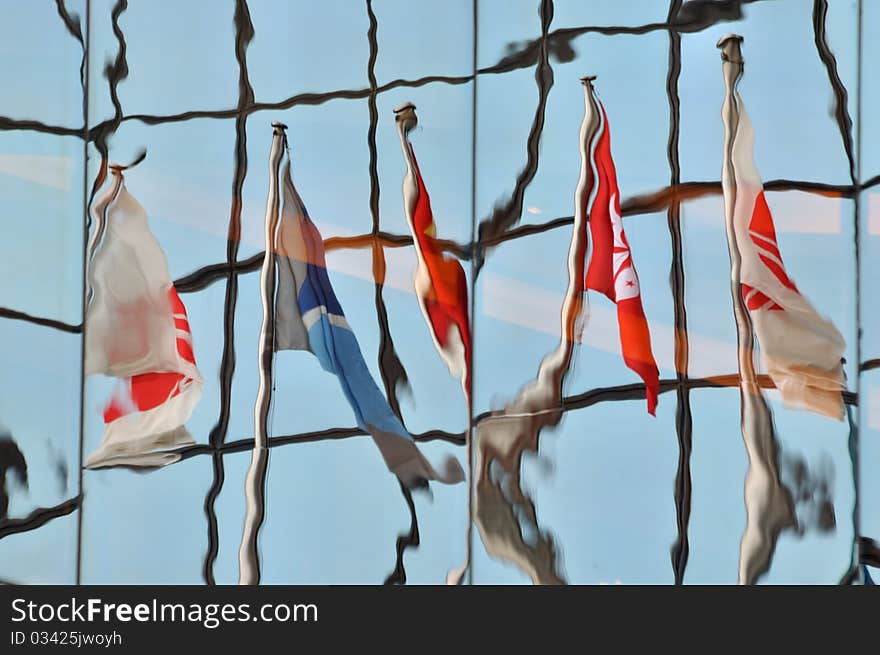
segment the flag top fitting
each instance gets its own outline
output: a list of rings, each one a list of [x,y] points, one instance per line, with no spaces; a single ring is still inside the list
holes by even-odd
[[[716,47],[722,48],[724,44],[728,41],[732,39],[742,42],[745,38],[743,36],[733,33],[729,33],[724,35],[720,38],[716,44]]]
[[[407,102],[394,110],[395,118],[396,123],[400,126],[404,133],[407,133],[415,127],[418,123],[418,118],[415,112],[416,106],[411,102]]]
[[[114,175],[121,175],[122,171],[126,170],[135,166],[143,161],[147,154],[146,149],[142,149],[135,158],[135,159],[128,164],[109,163],[108,167]]]
[[[741,35],[730,33],[721,37],[715,46],[722,50],[721,55],[722,61],[727,61],[740,64],[744,63],[741,55],[740,46],[744,39]]]
[[[592,82],[597,79],[597,75],[588,75],[580,78],[580,81],[585,85],[591,85]]]

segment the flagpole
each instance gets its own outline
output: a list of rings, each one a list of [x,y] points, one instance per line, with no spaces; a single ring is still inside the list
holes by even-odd
[[[726,90],[722,113],[725,132],[722,177],[725,223],[731,268],[730,286],[737,332],[738,369],[740,379],[741,429],[749,461],[744,487],[747,520],[741,542],[738,580],[739,584],[752,584],[769,568],[778,535],[784,528],[794,526],[794,510],[790,495],[781,482],[778,457],[778,445],[775,437],[771,411],[757,381],[754,358],[754,337],[751,321],[741,293],[741,258],[737,244],[734,220],[737,191],[736,172],[733,159],[733,149],[739,126],[741,101],[736,87],[743,74],[744,64],[741,51],[742,36],[728,33],[718,41],[717,46],[721,51],[722,69]]]
[[[407,135],[418,123],[415,105],[408,102],[394,110],[396,123],[407,170],[403,184],[403,191],[405,214],[413,236],[417,260],[417,265],[414,281],[415,290],[422,312],[429,324],[431,336],[436,348],[446,362],[451,372],[455,369],[454,355],[448,354],[435,333],[426,302],[425,297],[433,291],[434,282],[430,276],[428,265],[419,243],[419,236],[415,221],[415,206],[419,198],[419,176],[414,154]],[[464,362],[463,370],[459,371],[468,414],[465,441],[466,456],[471,479],[467,481],[468,485],[467,503],[468,525],[466,530],[464,563],[448,572],[446,582],[450,585],[460,585],[471,568],[471,545],[473,537],[473,444],[472,363],[472,348],[465,346],[462,340]],[[465,335],[459,332],[460,338],[470,340],[471,334]],[[473,311],[473,304],[469,303],[471,316]]]
[[[585,110],[579,136],[581,160],[580,174],[574,197],[574,217],[567,264],[568,284],[560,311],[560,340],[558,346],[542,359],[534,380],[522,387],[515,398],[500,412],[494,414],[476,426],[475,447],[474,518],[487,552],[493,558],[513,562],[538,585],[566,584],[557,568],[557,553],[552,537],[543,534],[537,524],[537,514],[531,499],[519,486],[504,493],[490,472],[499,466],[511,480],[518,479],[523,453],[527,451],[537,452],[541,429],[558,425],[562,415],[563,385],[584,326],[581,319],[585,312],[584,276],[588,245],[587,220],[595,197],[598,178],[594,160],[596,137],[601,127],[601,117],[592,84],[596,76],[582,77]],[[539,537],[529,544],[522,538],[524,520]]]
[[[269,161],[269,186],[265,222],[265,250],[261,273],[262,323],[258,347],[259,384],[254,413],[254,444],[251,463],[245,480],[246,513],[239,555],[240,574],[239,584],[246,585],[258,584],[260,578],[258,538],[265,511],[265,488],[268,459],[268,419],[271,402],[272,372],[275,330],[275,309],[274,305],[276,284],[275,249],[275,236],[279,220],[279,195],[278,191],[280,164],[286,140],[285,125],[273,121],[273,136]]]

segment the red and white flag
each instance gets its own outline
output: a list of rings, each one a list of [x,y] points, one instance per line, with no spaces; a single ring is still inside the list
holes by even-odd
[[[418,262],[414,280],[415,289],[423,314],[430,327],[435,346],[447,365],[452,375],[461,378],[465,393],[469,398],[470,380],[470,333],[468,313],[468,292],[466,276],[460,263],[444,253],[437,242],[436,231],[428,194],[417,163],[414,151],[407,137],[408,133],[417,123],[414,104],[408,103],[395,110],[397,124],[407,168],[403,189],[406,215],[413,235]]]
[[[787,406],[809,410],[841,420],[845,417],[842,393],[845,387],[841,360],[846,343],[833,323],[819,314],[801,293],[785,269],[773,222],[753,155],[754,131],[740,95],[733,85],[729,90],[728,100],[734,110],[726,113],[725,129],[731,146],[729,165],[725,166],[723,183],[731,191],[724,199],[733,202],[733,231],[740,260],[741,293],[750,316],[759,345],[765,370],[773,380]]]
[[[165,256],[148,225],[146,212],[126,190],[121,170],[115,169],[110,187],[97,202],[93,214],[95,222],[88,273],[88,303],[86,319],[85,375],[101,374],[117,378],[117,384],[103,412],[105,427],[101,445],[84,461],[87,469],[120,465],[146,467],[160,466],[176,461],[180,456],[166,451],[195,442],[184,426],[201,394],[202,378],[195,363],[191,333],[186,312],[170,277]]]
[[[590,91],[599,110],[599,127],[590,149],[590,164],[593,172],[594,188],[586,197],[592,197],[592,203],[588,209],[590,232],[592,240],[592,251],[585,279],[586,288],[600,292],[616,303],[622,354],[626,365],[640,376],[646,384],[647,411],[654,416],[659,389],[659,373],[652,352],[649,328],[642,305],[639,281],[623,226],[620,209],[620,195],[610,145],[610,131],[604,107],[590,86]]]

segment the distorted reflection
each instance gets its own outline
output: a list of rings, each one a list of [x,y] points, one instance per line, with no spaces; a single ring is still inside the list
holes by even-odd
[[[173,11],[119,0],[61,0],[16,6],[5,35],[17,85],[0,120],[0,194],[16,221],[3,247],[0,340],[7,375],[0,382],[0,580],[57,582],[422,583],[807,583],[874,584],[880,564],[878,489],[870,464],[880,450],[878,312],[869,299],[878,241],[876,128],[877,89],[859,73],[878,47],[859,36],[876,12],[873,4],[672,0],[668,3],[585,3],[533,0],[516,3],[285,3],[225,0],[206,14],[202,3],[181,1]]]
[[[0,434],[0,522],[7,517],[10,499],[10,479],[26,490],[28,485],[28,469],[26,460],[18,445],[10,433],[7,431]]]
[[[146,212],[124,187],[123,166],[112,166],[112,182],[95,204],[93,215],[95,226],[89,250],[86,297],[87,301],[84,375],[101,374],[117,378],[117,384],[103,412],[105,431],[99,448],[85,459],[84,465],[89,468],[123,465],[141,467],[162,466],[178,460],[180,456],[168,451],[196,443],[184,425],[201,396],[202,378],[195,362],[191,332],[185,308],[171,280],[165,254],[149,228]]]
[[[740,583],[751,584],[769,568],[781,531],[798,527],[793,496],[781,479],[779,447],[770,407],[758,382],[755,366],[753,329],[757,336],[765,367],[786,404],[840,419],[844,419],[842,355],[846,343],[832,323],[820,317],[788,277],[778,248],[774,226],[752,154],[754,131],[736,87],[743,73],[742,37],[730,34],[719,39],[726,91],[722,114],[725,130],[725,151],[722,180],[725,204],[725,217],[731,265],[731,288],[737,332],[743,435],[750,461],[745,486],[747,525],[741,542]],[[833,528],[833,507],[827,499],[823,505],[825,531]]]

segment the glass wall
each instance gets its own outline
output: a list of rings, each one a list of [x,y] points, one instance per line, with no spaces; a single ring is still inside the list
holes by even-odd
[[[239,583],[247,528],[256,527],[254,565],[260,583],[533,583],[615,584],[862,583],[880,556],[880,488],[871,475],[880,451],[880,314],[869,293],[880,263],[880,83],[869,74],[880,10],[874,3],[785,0],[727,3],[673,0],[452,0],[428,3],[381,0],[288,3],[271,0],[178,1],[67,0],[57,3],[4,0],[0,188],[5,207],[0,294],[0,580],[18,583]],[[787,276],[843,338],[843,420],[790,407],[757,339],[755,392],[741,391],[742,345],[738,341],[723,190],[725,81],[718,41],[727,33],[742,35],[740,94],[754,130],[754,154]],[[202,387],[185,425],[191,440],[165,449],[164,465],[83,466],[108,433],[106,408],[121,377],[90,372],[86,355],[96,285],[123,284],[113,271],[103,283],[96,262],[113,238],[126,243],[120,266],[143,260],[168,277],[180,297]],[[394,416],[438,470],[451,456],[464,469],[465,482],[411,489],[387,469],[349,377],[328,367],[313,345],[262,357],[267,269],[275,283],[276,248],[265,245],[275,175],[269,152],[285,132],[292,180],[324,242],[306,259],[326,275],[358,346],[387,416]],[[651,387],[624,360],[619,303],[582,286],[583,267],[598,251],[594,234],[579,236],[581,169],[595,164],[593,149],[584,146],[585,88],[604,108],[626,236],[659,375],[657,414],[645,411]],[[431,326],[433,303],[449,277],[435,278],[427,296],[417,274],[439,258],[466,280],[457,302],[469,324],[465,383],[448,369]],[[163,261],[99,209],[119,176],[143,210]],[[435,225],[424,229],[407,198],[408,154],[414,152]],[[756,397],[770,418],[761,436],[750,430],[747,407]],[[413,103],[419,124],[401,141],[399,107]],[[263,472],[256,463],[262,429],[267,464]],[[255,513],[248,489],[256,489],[264,511]],[[254,413],[267,401],[264,430]]]

